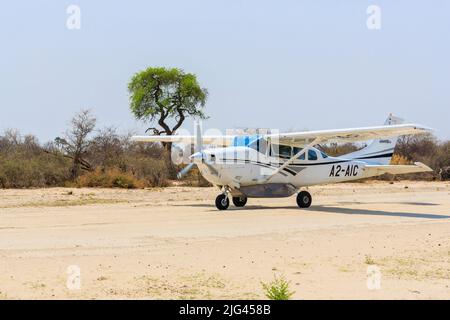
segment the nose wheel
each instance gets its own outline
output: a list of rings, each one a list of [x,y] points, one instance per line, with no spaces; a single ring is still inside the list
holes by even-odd
[[[302,191],[297,194],[297,203],[300,208],[307,208],[311,206],[312,201],[312,197],[309,192],[305,191]]]
[[[222,210],[226,210],[229,206],[230,202],[227,195],[225,194],[221,194],[217,196],[215,202],[217,209]]]

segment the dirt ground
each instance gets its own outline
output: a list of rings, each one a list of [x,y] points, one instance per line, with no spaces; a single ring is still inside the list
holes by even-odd
[[[28,190],[0,190],[0,299],[123,299],[197,299],[242,299],[265,298],[261,283],[273,280],[275,276],[284,276],[290,283],[295,299],[450,299],[450,182],[404,182],[383,182],[332,185],[309,188],[313,196],[313,206],[309,209],[298,209],[294,197],[279,199],[249,199],[246,208],[232,208],[223,212],[217,211],[213,203],[218,190],[211,188],[177,187],[153,190],[74,189],[59,188]]]

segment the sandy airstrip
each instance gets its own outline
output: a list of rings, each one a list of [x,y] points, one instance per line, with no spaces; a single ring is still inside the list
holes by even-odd
[[[303,211],[296,206],[294,197],[282,199],[250,199],[246,208],[231,208],[224,212],[217,211],[214,205],[217,189],[178,187],[154,190],[67,189],[63,188],[28,190],[0,190],[0,299],[42,298],[47,299],[77,298],[88,299],[172,299],[219,298],[242,299],[264,298],[260,281],[271,281],[275,275],[282,275],[289,280],[296,299],[413,299],[450,299],[450,182],[404,182],[379,182],[322,186],[308,189],[313,195],[313,207]],[[69,290],[66,286],[67,268],[72,265],[79,266],[81,273],[81,289]],[[367,285],[367,269],[374,266],[381,272],[381,288],[370,290]]]

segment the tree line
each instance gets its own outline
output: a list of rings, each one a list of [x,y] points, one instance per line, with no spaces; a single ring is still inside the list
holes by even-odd
[[[96,120],[90,111],[84,110],[75,115],[70,122],[70,127],[64,135],[44,144],[40,143],[34,135],[21,135],[17,130],[6,130],[0,137],[0,188],[21,188],[62,186],[77,187],[108,187],[131,188],[158,187],[168,186],[174,178],[167,148],[157,143],[136,143],[131,140],[132,133],[120,134],[115,127],[96,128]],[[434,173],[422,173],[398,177],[412,179],[449,179],[444,170],[450,166],[450,141],[441,142],[431,135],[400,137],[395,150],[393,160],[393,164],[406,164],[418,161],[425,163],[434,169]],[[361,147],[353,144],[321,146],[331,155],[339,155],[353,151]],[[183,182],[189,185],[208,185],[195,170]],[[393,179],[393,176],[385,176],[380,179]]]
[[[22,188],[64,186],[93,187],[115,187],[128,188],[159,187],[168,186],[169,173],[164,148],[157,144],[146,144],[136,143],[130,140],[131,134],[119,134],[117,129],[113,127],[108,127],[96,130],[96,120],[89,111],[85,110],[75,115],[71,121],[71,127],[63,137],[58,137],[53,141],[41,145],[34,135],[21,135],[17,130],[7,130],[0,137],[0,188]]]

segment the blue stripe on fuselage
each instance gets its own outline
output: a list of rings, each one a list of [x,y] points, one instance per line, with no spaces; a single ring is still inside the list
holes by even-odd
[[[256,135],[247,135],[243,136],[235,136],[233,140],[233,146],[237,147],[240,146],[247,146],[260,138],[262,136]]]

